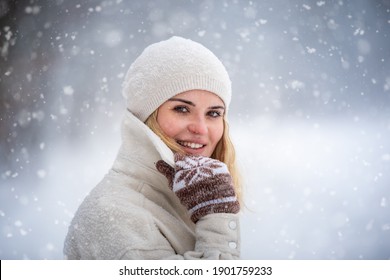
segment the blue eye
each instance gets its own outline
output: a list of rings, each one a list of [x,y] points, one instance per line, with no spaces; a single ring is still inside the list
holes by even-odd
[[[217,118],[222,116],[222,112],[217,110],[212,110],[214,111],[210,111],[206,114],[209,116],[213,118]]]
[[[188,113],[189,111],[188,107],[187,106],[179,105],[177,106],[176,106],[172,109],[175,111],[179,113]]]

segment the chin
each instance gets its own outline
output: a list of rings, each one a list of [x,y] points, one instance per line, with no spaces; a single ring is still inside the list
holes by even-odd
[[[211,156],[211,154],[205,151],[201,151],[191,150],[190,151],[186,149],[185,150],[184,152],[188,155],[200,156],[209,157]]]

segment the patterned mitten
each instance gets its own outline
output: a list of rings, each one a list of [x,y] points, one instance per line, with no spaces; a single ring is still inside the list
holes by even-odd
[[[229,173],[227,166],[223,163],[217,160],[201,156],[188,156],[179,154],[175,154],[175,169],[170,166],[161,160],[156,163],[157,170],[167,177],[170,187],[178,197],[183,205],[187,208],[191,216],[191,220],[195,223],[205,215],[213,213],[239,213],[240,207],[232,183],[232,179]]]

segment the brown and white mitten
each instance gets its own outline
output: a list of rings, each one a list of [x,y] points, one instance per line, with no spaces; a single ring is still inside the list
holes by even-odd
[[[156,167],[158,171],[166,176],[169,182],[170,187],[178,197],[183,205],[188,209],[192,221],[195,223],[204,216],[213,213],[239,213],[240,207],[234,189],[231,176],[226,165],[220,161],[206,157],[200,156],[191,156],[179,154],[175,154],[175,168],[173,168],[161,160],[156,163]]]

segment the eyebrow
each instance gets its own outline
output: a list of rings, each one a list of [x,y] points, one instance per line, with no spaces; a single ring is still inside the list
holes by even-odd
[[[177,101],[182,102],[195,107],[196,105],[192,102],[191,101],[179,98],[170,98],[169,101]]]
[[[186,104],[190,105],[194,107],[196,107],[196,105],[191,101],[179,98],[171,98],[167,100],[170,101],[177,101],[182,102]],[[220,105],[216,105],[218,106],[210,106],[209,109],[221,109],[225,110],[225,107]]]

